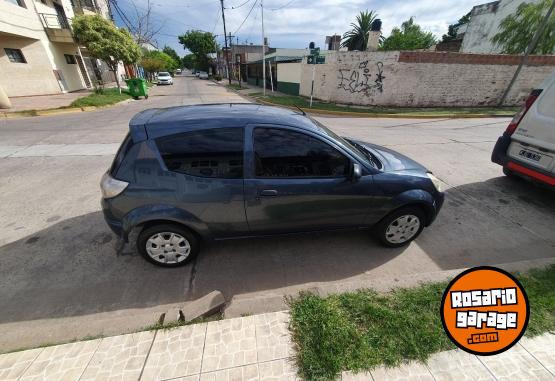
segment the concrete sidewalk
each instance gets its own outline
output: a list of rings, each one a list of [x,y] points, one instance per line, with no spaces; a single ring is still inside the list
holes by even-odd
[[[0,111],[7,112],[11,112],[31,110],[40,110],[63,107],[68,106],[75,100],[88,95],[92,92],[86,89],[73,92],[60,94],[48,95],[32,96],[14,97],[10,98],[11,106],[13,107],[6,109],[1,109]]]
[[[258,315],[191,325],[169,330],[149,331],[29,350],[0,355],[0,380],[162,380],[298,380],[294,363],[294,351],[288,329],[289,316],[285,311]],[[498,380],[502,379],[521,380],[555,380],[555,334],[545,334],[532,339],[524,338],[509,351],[495,356],[477,357],[458,350],[443,352],[433,355],[427,364],[410,363],[397,368],[378,368],[369,373],[353,374],[346,371],[340,378],[344,380]]]

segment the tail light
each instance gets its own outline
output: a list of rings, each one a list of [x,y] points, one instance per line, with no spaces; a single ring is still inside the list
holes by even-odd
[[[100,185],[103,197],[104,198],[111,198],[115,197],[124,191],[129,184],[128,182],[118,180],[114,178],[107,171],[102,177]]]
[[[520,122],[528,110],[539,96],[543,89],[534,89],[531,93],[526,100],[523,106],[512,119],[505,132],[509,135],[512,135],[518,126]]]

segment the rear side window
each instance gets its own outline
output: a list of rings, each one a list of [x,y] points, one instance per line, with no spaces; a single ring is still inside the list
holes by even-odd
[[[132,147],[133,143],[131,136],[128,133],[127,135],[119,148],[114,160],[110,169],[110,175],[115,176],[118,169],[121,163],[125,157],[131,147]]]
[[[167,168],[171,171],[195,176],[215,178],[243,178],[243,128],[220,128],[195,131],[168,136],[157,139],[156,143]]]

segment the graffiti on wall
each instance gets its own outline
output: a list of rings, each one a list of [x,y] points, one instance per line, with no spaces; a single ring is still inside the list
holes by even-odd
[[[340,80],[338,87],[352,94],[361,93],[367,96],[373,95],[376,91],[383,92],[383,80],[385,77],[383,74],[383,62],[376,62],[376,71],[372,72],[368,65],[368,60],[359,63],[358,67],[354,69],[339,69],[339,75],[338,79]]]

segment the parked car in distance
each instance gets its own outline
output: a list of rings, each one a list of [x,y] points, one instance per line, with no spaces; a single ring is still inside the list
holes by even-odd
[[[209,79],[209,76],[207,72],[200,72],[199,77],[199,79]]]
[[[169,72],[159,72],[157,78],[157,84],[160,85],[173,85],[173,79]]]
[[[555,189],[555,71],[544,80],[539,87],[533,90],[526,100],[522,108],[514,117],[501,137],[497,141],[492,154],[492,161],[503,166],[504,173],[509,176],[517,176],[543,184]]]
[[[195,73],[196,77],[199,77],[201,72],[199,71],[198,71]]]
[[[433,222],[443,203],[440,181],[420,164],[402,154],[373,144],[340,137],[318,122],[300,113],[281,108],[251,104],[214,104],[144,110],[130,120],[129,130],[111,166],[101,180],[103,214],[110,228],[127,242],[131,230],[138,229],[137,249],[146,259],[157,265],[171,267],[186,264],[199,253],[201,240],[217,240],[340,229],[371,228],[381,243],[389,247],[398,247],[408,244]]]
[[[176,70],[176,74],[181,74],[182,72],[183,71],[179,68],[177,69]]]

